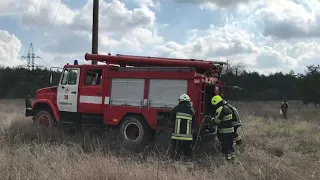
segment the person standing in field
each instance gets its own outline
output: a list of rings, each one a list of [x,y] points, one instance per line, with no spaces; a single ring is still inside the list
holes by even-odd
[[[211,103],[214,107],[215,111],[214,122],[217,126],[217,135],[220,142],[222,148],[222,152],[225,156],[226,160],[230,160],[235,158],[234,141],[234,135],[233,118],[232,114],[233,114],[232,110],[225,104],[221,96],[220,95],[216,95],[211,99]]]
[[[281,104],[281,107],[280,108],[282,113],[282,117],[286,119],[287,119],[287,112],[289,105],[287,101],[286,100],[285,98]]]
[[[193,135],[195,124],[195,112],[190,102],[190,97],[186,94],[182,94],[179,98],[179,104],[173,108],[172,112],[171,113],[170,120],[171,122],[175,122],[174,127],[174,132],[172,133],[171,140],[172,149],[171,152],[171,157],[172,159],[177,160],[179,156],[184,161],[191,162],[193,159],[193,153],[192,149],[193,139]]]

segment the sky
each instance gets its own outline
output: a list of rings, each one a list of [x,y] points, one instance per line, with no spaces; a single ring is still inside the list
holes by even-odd
[[[244,65],[248,71],[257,71],[264,74],[279,72],[288,73],[291,69],[296,73],[303,73],[308,65],[320,63],[319,59],[320,53],[320,0],[181,0],[100,0],[99,19],[99,54],[118,54],[200,59],[204,60],[227,61],[235,65],[240,63]],[[27,55],[30,43],[32,43],[36,58],[35,63],[42,66],[51,67],[61,67],[67,63],[72,63],[76,59],[81,63],[91,63],[84,60],[85,53],[91,53],[92,7],[94,0],[0,0],[0,65],[9,66],[26,65],[27,60],[20,57]]]

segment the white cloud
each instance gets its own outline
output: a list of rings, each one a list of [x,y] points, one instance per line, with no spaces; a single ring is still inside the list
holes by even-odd
[[[202,31],[196,30],[191,31],[191,35],[187,40],[185,44],[180,44],[173,42],[169,42],[164,45],[157,46],[154,50],[156,55],[168,57],[180,57],[204,59],[209,58],[218,58],[244,54],[248,55],[253,53],[257,53],[259,49],[252,43],[250,39],[250,35],[245,31],[236,26],[238,24],[229,24],[224,27],[218,28],[211,26],[206,30]]]
[[[256,18],[261,19],[264,23],[265,28],[263,34],[266,36],[271,36],[277,38],[284,39],[301,38],[320,37],[320,4],[313,4],[313,0],[309,1],[305,1],[305,3],[297,3],[293,1],[285,0],[280,0],[278,1],[271,1],[265,4],[265,7],[257,10],[255,14]]]
[[[196,3],[200,4],[204,6],[219,7],[227,7],[236,6],[240,4],[247,4],[251,2],[258,1],[256,0],[174,0],[175,2],[182,3]]]
[[[62,3],[60,6],[60,0],[22,0],[18,1],[12,0],[8,0],[4,2],[0,2],[0,15],[13,15],[18,17],[23,25],[29,28],[32,23],[37,21],[36,26],[43,27],[47,28],[51,23],[55,17],[56,15],[55,23],[55,26],[61,26],[71,24],[75,15],[75,12],[64,4]],[[59,13],[57,15],[56,14],[59,7]]]
[[[20,51],[22,46],[20,41],[14,34],[10,34],[8,31],[0,30],[0,64],[6,66],[12,66],[23,65],[24,62],[23,61],[18,59],[19,55],[19,51]]]
[[[143,6],[129,10],[123,2],[118,1],[114,1],[113,4],[102,1],[100,4],[100,13],[99,17],[100,21],[99,26],[99,30],[108,32],[110,34],[118,34],[125,33],[135,28],[149,28],[154,26],[155,18],[155,13],[146,6]],[[93,1],[89,0],[85,6],[78,11],[74,17],[73,21],[74,22],[67,27],[76,30],[83,30],[91,32],[92,28],[92,13],[87,13],[92,11],[92,5]]]

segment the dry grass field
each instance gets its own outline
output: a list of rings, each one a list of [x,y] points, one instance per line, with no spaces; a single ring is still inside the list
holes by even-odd
[[[297,102],[289,102],[290,108],[288,114],[289,118],[287,122],[279,118],[279,108],[280,102],[269,102],[233,103],[238,109],[242,116],[243,126],[239,131],[245,143],[237,149],[237,160],[233,163],[225,162],[220,153],[213,149],[208,152],[198,154],[194,169],[175,168],[170,160],[155,153],[151,153],[147,156],[141,157],[143,153],[125,154],[126,150],[122,149],[110,149],[106,140],[102,138],[98,142],[105,142],[100,144],[87,143],[80,135],[63,135],[49,134],[34,128],[31,123],[31,118],[24,118],[24,106],[23,101],[15,100],[1,100],[0,105],[0,180],[13,179],[35,179],[44,180],[48,179],[89,180],[115,179],[142,180],[165,179],[176,180],[180,179],[187,180],[191,179],[232,180],[253,179],[251,180],[268,179],[291,180],[320,179],[320,111],[311,104],[308,108]]]

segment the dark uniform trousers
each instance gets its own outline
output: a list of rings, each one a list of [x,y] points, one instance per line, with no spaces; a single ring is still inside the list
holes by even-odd
[[[226,155],[226,157],[233,155],[234,155],[234,143],[233,145],[234,139],[234,128],[232,122],[232,111],[227,106],[223,105],[219,107],[218,107],[215,114],[215,120],[214,118],[215,125],[216,123],[218,127],[217,130],[217,135],[219,139],[222,149],[222,153]]]
[[[180,158],[184,161],[190,161],[193,159],[192,148],[193,139],[192,130],[192,123],[194,115],[192,114],[180,112],[176,112],[176,117],[174,132],[173,132],[171,137],[172,141],[172,147],[171,156],[174,160],[178,160]]]

